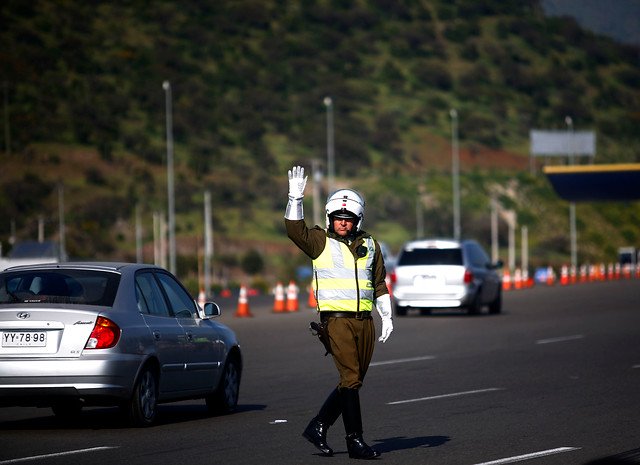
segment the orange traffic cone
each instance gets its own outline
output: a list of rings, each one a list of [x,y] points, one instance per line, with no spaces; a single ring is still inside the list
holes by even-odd
[[[569,277],[568,266],[564,264],[561,268],[561,272],[560,283],[563,287],[569,284]]]
[[[514,289],[518,290],[522,288],[522,274],[520,268],[516,268],[514,272]]]
[[[581,265],[580,268],[580,282],[587,282],[588,278],[588,273],[587,266],[585,265]]]
[[[198,295],[198,304],[203,310],[206,300],[206,296],[204,291],[205,290],[201,288]]]
[[[317,302],[314,291],[313,286],[314,285],[310,285],[309,288],[309,293],[308,300],[307,304],[309,308],[316,308],[317,306]]]
[[[511,289],[511,280],[510,273],[508,269],[505,269],[503,274],[502,283],[502,287],[504,291],[507,291]]]
[[[299,310],[298,295],[298,289],[294,281],[290,281],[288,286],[287,293],[286,310],[289,312],[295,312]]]
[[[554,285],[555,281],[555,273],[552,267],[550,266],[548,266],[547,271],[547,285],[552,286],[550,285]]]
[[[285,306],[284,289],[282,283],[278,282],[275,289],[275,295],[273,311],[278,313],[285,311]]]
[[[253,317],[249,309],[249,305],[247,295],[247,290],[245,286],[246,285],[242,285],[240,289],[238,303],[237,310],[235,314],[236,317]]]
[[[614,280],[615,275],[614,272],[614,267],[613,263],[609,263],[607,269],[607,279],[610,280]]]

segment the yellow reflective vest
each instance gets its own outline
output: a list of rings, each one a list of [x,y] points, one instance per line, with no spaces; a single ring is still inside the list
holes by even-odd
[[[319,311],[338,311],[343,312],[372,311],[374,298],[373,272],[373,264],[375,253],[375,243],[372,237],[364,237],[364,244],[360,248],[362,256],[355,257],[347,245],[343,242],[327,237],[325,247],[321,254],[313,261],[314,275],[313,286]]]

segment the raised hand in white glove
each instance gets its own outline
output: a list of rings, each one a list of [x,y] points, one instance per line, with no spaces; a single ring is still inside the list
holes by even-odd
[[[381,335],[377,341],[384,343],[389,337],[393,331],[392,312],[390,296],[389,294],[384,294],[386,295],[381,296],[376,299],[376,308],[382,320],[382,326]]]
[[[289,191],[288,195],[290,199],[294,200],[304,198],[304,190],[306,185],[307,179],[304,174],[304,167],[299,166],[295,166],[290,170],[288,171],[289,185]]]

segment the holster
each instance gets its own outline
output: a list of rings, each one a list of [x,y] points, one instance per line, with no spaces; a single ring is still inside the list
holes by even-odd
[[[326,351],[325,356],[331,353],[331,349],[329,337],[327,327],[328,322],[320,322],[322,323],[315,322],[311,322],[309,326],[310,332],[311,330],[312,335],[317,336],[320,341],[323,345]]]

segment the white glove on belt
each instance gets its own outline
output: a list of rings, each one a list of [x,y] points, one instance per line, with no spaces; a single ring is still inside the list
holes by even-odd
[[[390,297],[389,293],[381,296],[376,299],[376,308],[382,320],[382,326],[381,335],[378,340],[383,343],[388,339],[393,330],[392,315],[392,310]]]
[[[285,218],[291,220],[299,220],[304,219],[303,206],[304,189],[305,189],[307,178],[304,174],[304,168],[299,166],[295,166],[290,170],[288,171],[289,185],[289,189],[288,196],[289,200],[286,209]]]

